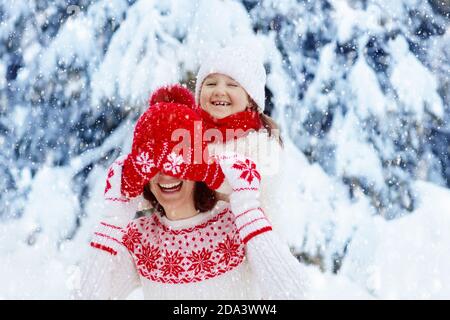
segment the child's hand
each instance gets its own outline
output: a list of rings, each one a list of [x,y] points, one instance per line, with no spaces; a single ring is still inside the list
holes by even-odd
[[[272,230],[270,223],[265,216],[261,208],[259,198],[259,192],[261,176],[257,169],[256,164],[250,159],[237,154],[226,154],[217,158],[224,174],[233,191],[230,197],[230,207],[235,216],[235,222],[242,240],[245,244],[256,235]]]
[[[218,159],[220,165],[225,176],[233,190],[234,191],[240,191],[249,190],[259,192],[260,181],[261,177],[259,172],[256,167],[256,164],[250,159],[242,156],[235,153],[229,153],[224,155],[219,156]]]

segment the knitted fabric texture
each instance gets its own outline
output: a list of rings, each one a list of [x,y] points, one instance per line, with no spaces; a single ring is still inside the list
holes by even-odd
[[[161,102],[178,103],[183,104],[190,107],[195,107],[195,101],[193,96],[191,92],[186,88],[177,84],[172,85],[168,85],[161,87],[154,91],[149,100],[149,106],[151,106]]]
[[[253,130],[258,131],[262,126],[258,113],[254,111],[242,111],[221,119],[217,119],[213,117],[203,110],[201,110],[201,115],[203,122],[204,130],[217,129],[221,133],[222,137],[222,141],[218,141],[222,143],[226,142],[232,139],[237,139],[242,137],[246,135],[249,130]]]
[[[263,63],[262,58],[255,55],[251,48],[234,45],[216,50],[210,53],[202,63],[200,67],[197,75],[195,93],[195,98],[198,105],[200,100],[200,91],[204,80],[209,74],[218,73],[226,75],[237,81],[246,91],[258,106],[258,110],[261,114],[265,108],[265,94],[266,74]]]
[[[156,216],[144,216],[121,227],[106,219],[97,229],[91,245],[90,256],[83,260],[80,283],[74,285],[73,294],[76,299],[124,299],[138,286],[142,286],[144,299],[302,299],[305,295],[307,275],[289,249],[271,230],[253,238],[244,246],[237,232],[234,215],[226,202],[220,202],[212,211],[178,221],[170,221],[164,217]]]
[[[173,229],[165,225],[157,213],[131,221],[125,228],[120,228],[102,221],[91,243],[92,247],[105,251],[112,255],[117,255],[120,246],[125,246],[132,255],[139,274],[143,277],[156,282],[176,284],[197,282],[216,277],[233,269],[242,263],[245,255],[244,244],[239,235],[234,217],[227,206],[224,206],[219,213],[208,214],[212,217],[203,223],[189,228]]]
[[[166,227],[154,214],[151,219],[143,218],[130,224],[121,240],[132,255],[141,276],[156,282],[177,284],[197,282],[216,277],[233,269],[242,263],[245,254],[244,245],[239,236],[231,213],[226,209],[213,218],[202,224],[191,228],[176,230]]]
[[[233,190],[230,196],[230,204],[236,219],[236,225],[241,238],[245,244],[252,238],[262,233],[272,230],[271,224],[263,212],[259,199],[259,192],[261,176],[256,167],[256,164],[250,159],[237,154],[230,153],[220,156],[218,159],[227,181]]]

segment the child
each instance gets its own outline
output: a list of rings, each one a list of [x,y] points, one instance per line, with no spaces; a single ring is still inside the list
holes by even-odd
[[[261,201],[265,214],[272,220],[281,204],[277,200],[279,172],[279,168],[282,155],[282,143],[276,123],[269,117],[263,114],[265,106],[265,91],[266,75],[262,59],[249,48],[242,46],[229,46],[214,51],[202,62],[197,75],[195,91],[196,102],[199,106],[206,130],[213,128],[219,130],[222,135],[222,140],[213,142],[208,147],[211,153],[219,155],[231,151],[236,152],[252,159],[256,164],[262,174],[261,185]],[[219,198],[226,199],[231,190],[225,186],[218,191],[224,193]]]

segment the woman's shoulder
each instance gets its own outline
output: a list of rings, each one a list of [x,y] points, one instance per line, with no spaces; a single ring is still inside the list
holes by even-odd
[[[142,233],[150,230],[149,226],[154,225],[155,225],[155,221],[156,215],[155,211],[151,209],[144,209],[146,210],[137,211],[135,216],[128,224],[125,229],[125,233],[137,231],[142,232]]]

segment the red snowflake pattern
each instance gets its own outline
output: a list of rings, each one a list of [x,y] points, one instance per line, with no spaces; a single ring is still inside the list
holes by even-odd
[[[233,257],[239,257],[239,248],[240,244],[236,241],[236,237],[231,238],[228,234],[224,242],[222,242],[218,244],[217,253],[218,251],[221,255],[221,259],[219,260],[219,264],[224,262],[227,266],[228,265]]]
[[[240,170],[241,172],[240,178],[246,180],[250,185],[255,177],[257,179],[260,181],[261,179],[259,172],[256,170],[256,166],[254,162],[250,161],[249,159],[245,159],[245,162],[241,161],[240,160],[233,164],[232,168]]]
[[[147,272],[151,272],[153,270],[157,268],[157,266],[156,262],[161,256],[161,254],[159,250],[156,246],[151,245],[149,246],[143,246],[142,248],[142,252],[141,254],[137,253],[136,256],[138,259],[138,266],[144,265],[147,270]]]
[[[166,250],[164,257],[164,264],[161,268],[164,277],[172,275],[176,278],[178,278],[180,273],[184,271],[184,269],[180,266],[183,259],[183,256],[178,251],[170,252]]]
[[[211,261],[212,251],[208,250],[204,248],[200,251],[194,251],[188,258],[192,263],[193,264],[189,267],[188,271],[193,271],[197,274],[201,272],[202,271],[211,272],[212,267],[213,267],[215,262]]]
[[[124,234],[122,238],[122,242],[125,246],[126,248],[132,252],[134,252],[135,245],[137,245],[141,243],[142,233],[138,231],[137,227],[132,226],[128,228],[127,229],[127,230],[125,234]]]
[[[237,267],[243,262],[245,254],[245,246],[238,235],[232,212],[226,209],[205,222],[192,227],[181,229],[172,229],[163,224],[157,214],[135,220],[128,225],[122,240],[123,244],[127,247],[134,259],[136,267],[141,276],[155,282],[172,284],[197,282],[216,277]],[[223,232],[214,232],[219,229]]]

